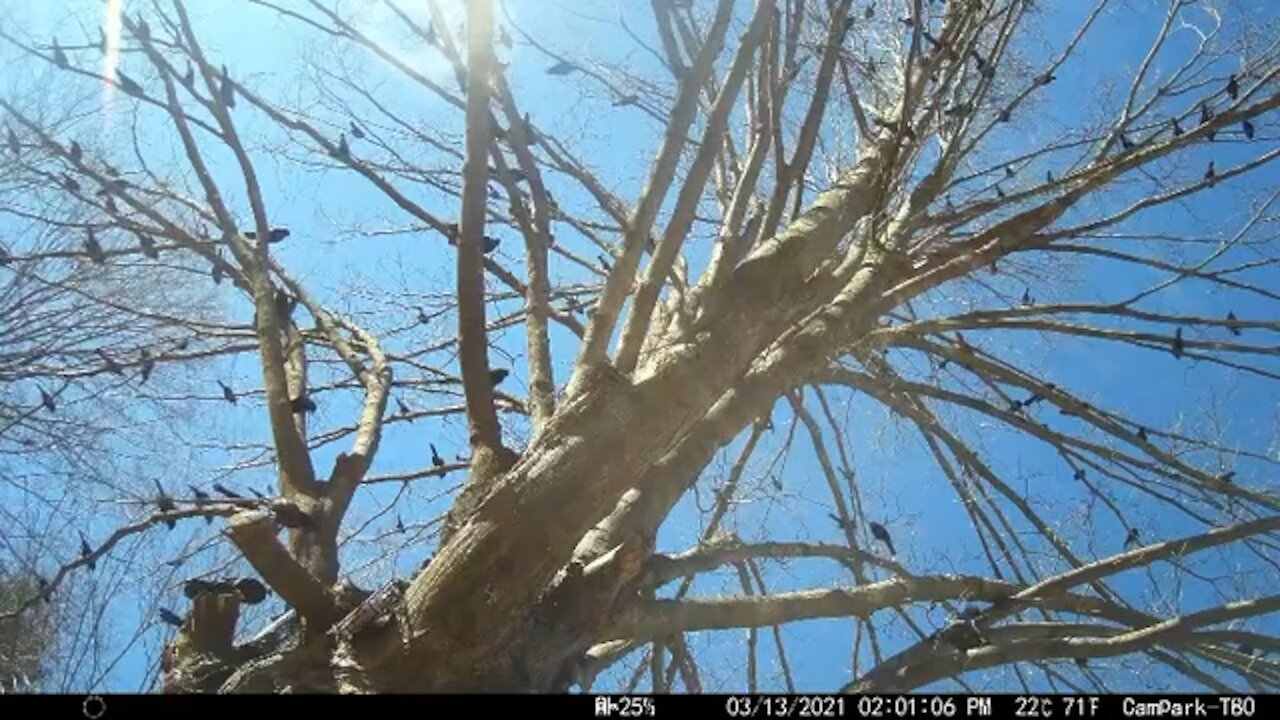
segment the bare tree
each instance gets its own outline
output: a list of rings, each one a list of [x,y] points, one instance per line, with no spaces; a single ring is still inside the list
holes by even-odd
[[[793,673],[802,621],[840,621],[852,644],[844,691],[903,691],[941,681],[1066,689],[1170,686],[1276,689],[1275,640],[1277,497],[1274,441],[1232,431],[1232,408],[1211,403],[1228,389],[1275,401],[1274,172],[1278,61],[1276,19],[1247,2],[1111,2],[1057,9],[1025,0],[871,2],[772,0],[596,5],[540,23],[485,0],[414,4],[383,0],[348,9],[318,0],[254,0],[236,9],[320,44],[306,63],[275,46],[270,79],[251,71],[182,0],[157,0],[84,38],[2,37],[65,83],[106,89],[108,110],[133,121],[115,141],[75,142],[18,103],[0,99],[26,223],[53,232],[50,249],[5,255],[11,273],[50,258],[132,268],[134,284],[210,276],[252,320],[237,326],[170,309],[135,340],[178,367],[195,358],[252,358],[253,374],[221,377],[215,397],[246,424],[200,438],[230,459],[191,478],[192,494],[156,496],[153,515],[123,525],[64,564],[59,578],[110,557],[120,542],[168,523],[215,517],[237,560],[181,586],[190,604],[164,654],[170,691],[552,691],[608,685],[627,689],[810,688],[816,681]],[[1175,363],[1188,374],[1157,403],[1064,364],[1065,350],[1108,358],[1115,373]],[[1143,27],[1145,48],[1128,64],[1106,54],[1105,35],[1120,26]],[[610,27],[597,49],[569,48],[563,24]],[[263,602],[268,588],[284,612],[262,625],[241,621],[242,605]],[[309,220],[297,198],[301,177],[323,177]],[[453,418],[464,420],[467,453],[455,454],[442,437]],[[702,632],[741,629],[740,639],[705,648]],[[233,476],[272,487],[257,498],[225,484]],[[743,658],[732,676],[706,661],[727,651]],[[668,528],[692,545],[659,547]],[[619,152],[641,155],[631,167],[611,166]],[[406,576],[398,552],[424,558]],[[177,349],[175,327],[201,344]],[[762,678],[765,651],[780,670]]]

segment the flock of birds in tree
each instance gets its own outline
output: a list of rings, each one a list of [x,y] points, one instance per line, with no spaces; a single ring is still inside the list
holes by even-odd
[[[243,578],[231,581],[190,580],[183,588],[190,600],[205,594],[236,593],[247,605],[263,602],[268,592],[258,580]],[[310,518],[292,502],[269,502],[264,494],[251,488],[251,492],[270,507],[280,526],[296,529],[310,527]],[[132,186],[107,164],[107,178],[95,194],[111,214],[116,214],[116,197],[124,198]],[[236,86],[224,64],[217,75],[216,98],[227,111],[236,107]],[[83,243],[84,254],[95,264],[105,264],[109,254],[102,245],[93,226],[87,226]],[[168,528],[175,528],[177,503],[156,480],[157,491],[154,502]],[[123,92],[136,98],[147,98],[145,88],[124,73],[117,70],[115,82]],[[157,360],[149,349],[140,350],[137,362],[141,383],[148,382]],[[84,149],[73,139],[64,151],[74,170],[86,169]],[[886,526],[870,521],[870,534],[895,557],[896,551]],[[564,77],[582,69],[579,65],[562,58],[545,69],[548,75]],[[157,259],[160,251],[152,237],[137,231],[140,252],[147,258]],[[344,132],[329,152],[336,160],[351,161],[351,147]],[[124,378],[126,372],[119,362],[102,350],[95,351],[107,372]],[[96,569],[94,550],[80,531],[80,558],[90,572]],[[298,415],[316,412],[316,403],[309,397],[291,398],[291,410]],[[975,50],[969,52],[981,76],[989,79],[995,75],[995,67]],[[1183,358],[1186,349],[1182,327],[1178,327],[1169,342],[1174,358]],[[72,67],[66,53],[55,38],[51,47],[53,63],[64,70]],[[23,143],[10,125],[6,129],[6,147],[15,158],[22,153]],[[1117,143],[1124,154],[1140,149],[1145,141],[1134,141],[1127,132],[1118,133]],[[287,227],[269,227],[266,242],[277,245],[292,234]],[[82,184],[69,173],[62,173],[59,184],[71,193],[81,194]],[[189,486],[196,506],[221,502],[197,487]],[[216,482],[211,489],[229,501],[245,501],[244,496]],[[1217,115],[1206,100],[1199,105],[1199,125],[1208,125]],[[1239,98],[1240,87],[1237,75],[1231,74],[1223,91],[1233,101]],[[614,107],[637,105],[640,99],[636,94],[617,94],[611,102]],[[970,625],[986,611],[968,605],[957,617]],[[217,379],[224,401],[237,405],[239,397],[229,384]],[[51,413],[57,410],[56,398],[41,386],[41,406]],[[1241,324],[1233,311],[1226,315],[1226,325],[1232,336],[1241,336]],[[168,609],[160,608],[159,618],[170,625],[181,626],[184,620]],[[290,314],[297,300],[278,290],[277,304]],[[943,116],[956,117],[972,112],[972,108],[961,104],[943,109]],[[433,469],[446,468],[446,463],[433,443],[429,443]],[[1240,131],[1247,140],[1254,140],[1256,130],[1249,119],[1240,120]],[[189,89],[195,89],[195,73],[189,62],[180,82]],[[1130,528],[1124,542],[1125,549],[1141,544],[1138,529]],[[1215,163],[1210,161],[1202,177],[1212,187],[1218,178]],[[134,35],[145,41],[151,36],[148,25],[139,17]],[[500,240],[486,235],[482,249],[487,256],[498,248]],[[227,270],[217,261],[210,272],[215,283],[221,283]],[[1039,393],[1013,403],[1015,410],[1045,399]],[[1185,132],[1177,116],[1167,124],[1174,137],[1181,137]],[[489,372],[494,388],[509,375],[505,368]],[[1048,71],[1035,79],[1036,85],[1047,86],[1057,78]],[[354,121],[349,128],[352,138],[362,140],[367,135]],[[412,409],[397,397],[398,411],[412,422]],[[668,0],[675,9],[691,9],[693,0]],[[512,42],[505,28],[499,28],[499,42],[510,49]],[[510,169],[510,176],[516,184],[528,180],[520,169]],[[923,28],[922,37],[939,51],[943,45]],[[1022,295],[1021,304],[1028,307],[1035,303],[1028,287]],[[997,115],[998,122],[1011,121],[1011,109],[1002,109]],[[876,10],[873,2],[862,13],[863,19],[873,20]],[[4,247],[0,245],[0,267],[12,261]],[[439,41],[433,28],[428,26],[425,39],[433,44]],[[876,117],[876,125],[896,131],[897,125]],[[239,232],[248,241],[259,238],[255,229]],[[454,223],[448,236],[450,244],[456,244],[458,229]],[[998,181],[994,188],[998,199],[1008,197]],[[612,264],[602,255],[598,263],[608,273]],[[850,523],[830,515],[841,527],[851,531]],[[99,50],[106,54],[106,37],[100,33]],[[1232,482],[1234,471],[1218,476],[1225,483]],[[970,348],[959,332],[956,343],[963,349]],[[1045,170],[1046,183],[1056,182],[1052,170]],[[1006,165],[1005,178],[1014,178],[1015,169]],[[405,532],[403,521],[397,516],[396,532]],[[1146,428],[1138,427],[1137,436],[1146,442]],[[845,20],[846,33],[855,23],[854,16]],[[915,19],[902,18],[902,24],[917,27]],[[529,139],[537,141],[526,116]],[[1209,129],[1205,137],[1212,142],[1217,132]],[[867,69],[874,75],[876,67],[871,60]],[[425,313],[419,309],[419,322],[426,322]],[[948,212],[956,212],[948,195]],[[207,524],[215,513],[203,513]]]

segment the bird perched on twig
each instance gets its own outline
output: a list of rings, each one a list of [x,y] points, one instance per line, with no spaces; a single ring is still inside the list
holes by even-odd
[[[236,591],[240,594],[242,601],[246,604],[258,604],[264,601],[268,594],[266,587],[258,580],[251,578],[242,578],[235,580],[233,585]]]
[[[431,451],[431,461],[433,466],[439,468],[445,465],[444,459],[439,455],[437,450],[433,443],[429,443]]]
[[[212,486],[215,491],[230,499],[243,499],[243,496],[232,491],[219,483],[214,483]]]
[[[1128,533],[1124,542],[1124,548],[1136,547],[1140,545],[1139,531],[1135,528],[1131,528]]]
[[[224,400],[231,404],[237,404],[238,400],[237,396],[231,387],[224,383],[220,380],[216,380],[221,389]]]
[[[82,532],[78,531],[80,539],[80,555],[82,560],[88,560],[87,567],[91,573],[96,569],[96,561],[92,560],[93,549]]]
[[[175,613],[165,608],[160,608],[158,612],[159,618],[164,622],[175,627],[180,627],[184,624],[182,618]]]
[[[155,501],[160,512],[171,512],[176,510],[176,506],[173,501],[167,494],[159,481],[152,478],[157,490],[157,495]],[[172,518],[168,518],[164,521],[170,530],[174,529],[176,525],[176,521]]]
[[[1179,359],[1182,357],[1184,349],[1184,341],[1182,335],[1182,328],[1178,327],[1171,343],[1171,351],[1175,358]]]
[[[887,548],[891,556],[896,556],[896,551],[888,531],[884,526],[876,522],[870,522],[869,526],[872,534],[875,539],[883,543]]]
[[[277,226],[269,228],[267,239],[268,244],[273,244],[281,242],[290,236],[291,232],[288,228]],[[242,233],[245,238],[253,240],[257,238],[256,231],[249,230]]]
[[[502,368],[491,369],[489,374],[492,386],[496,387],[502,383],[509,375],[509,370]]]
[[[1239,336],[1242,334],[1240,329],[1238,320],[1233,311],[1229,311],[1226,317],[1227,325],[1229,330],[1233,336]]]

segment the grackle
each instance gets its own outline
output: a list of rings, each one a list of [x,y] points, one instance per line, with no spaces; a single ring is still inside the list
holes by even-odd
[[[1145,428],[1140,425],[1137,429],[1136,434],[1139,439],[1145,442],[1148,440],[1148,436],[1147,432]]]
[[[219,483],[213,483],[212,488],[217,492],[228,498],[235,499],[243,499],[243,496],[228,489]]]
[[[56,65],[61,68],[65,69],[69,67],[69,64],[67,56],[58,43],[56,37],[53,42],[53,58]]]
[[[1030,306],[1034,304],[1034,300],[1030,293],[1029,288],[1025,288],[1021,300],[1022,305],[1026,306]]]
[[[872,534],[875,539],[885,544],[891,556],[895,556],[896,552],[889,534],[886,528],[882,525],[872,521],[869,525]]]
[[[186,67],[185,74],[180,78],[180,82],[186,87],[190,89],[194,88],[194,71],[189,62]]]
[[[363,130],[362,130],[354,121],[350,123],[350,130],[353,138],[358,139],[364,139],[366,136]]]
[[[88,560],[87,565],[90,572],[96,570],[96,561],[90,559],[94,551],[81,531],[77,531],[80,538],[80,558]]]
[[[509,376],[509,370],[502,368],[498,368],[496,369],[492,369],[489,374],[492,386],[496,387],[504,381]]]
[[[158,251],[152,238],[148,235],[139,233],[138,236],[141,251],[145,257],[152,259],[158,259]]]
[[[399,414],[408,415],[412,413],[411,408],[401,399],[397,398],[396,400]]]
[[[123,370],[117,362],[100,349],[94,351],[103,362],[106,369],[113,374],[119,376],[123,376],[124,374]]]
[[[406,532],[406,528],[400,516],[397,516],[395,528],[395,531],[402,534]]]
[[[103,264],[106,259],[104,251],[97,239],[95,234],[92,228],[86,228],[86,238],[84,242],[84,247],[86,252],[94,263],[99,264]]]
[[[83,156],[82,148],[76,141],[72,141],[69,148],[69,156],[72,163],[79,165]]]
[[[483,253],[487,255],[495,251],[498,247],[500,243],[500,239],[485,235],[482,249]]]
[[[217,384],[221,387],[224,400],[231,404],[238,404],[238,398],[232,388],[220,380],[216,380]]]
[[[158,613],[161,620],[167,624],[177,627],[181,627],[183,624],[183,619],[173,612],[165,608],[160,608]]]
[[[240,595],[243,602],[250,605],[262,603],[266,598],[268,593],[264,585],[258,580],[251,578],[241,578],[234,581],[233,585],[235,589]]]
[[[340,134],[338,145],[335,150],[331,153],[332,157],[342,160],[350,159],[350,151],[345,134]]]
[[[210,275],[215,284],[221,284],[223,277],[223,270],[221,265],[215,263],[212,267]]]
[[[1206,103],[1202,102],[1200,106],[1200,123],[1201,125],[1209,123],[1214,118],[1215,114],[1211,107]]]
[[[122,91],[129,95],[136,97],[146,97],[142,87],[135,81],[122,72],[117,71],[117,81]]]
[[[1255,129],[1251,121],[1247,119],[1241,121],[1241,129],[1247,140],[1253,140],[1255,133]]]
[[[1124,548],[1137,547],[1140,543],[1139,532],[1135,527],[1129,530],[1124,543]]]
[[[1231,310],[1229,311],[1226,317],[1228,328],[1233,336],[1239,336],[1242,334],[1239,326],[1238,319]]]
[[[42,388],[38,388],[41,396],[41,403],[43,407],[51,413],[56,412],[56,405],[53,397],[46,391]]]
[[[203,594],[210,592],[214,589],[214,585],[207,581],[200,579],[191,579],[183,582],[183,593],[188,599],[193,600]]]
[[[1171,343],[1171,351],[1175,358],[1179,359],[1182,357],[1184,348],[1184,343],[1182,335],[1182,328],[1180,327],[1176,329],[1174,337]]]
[[[439,455],[437,450],[433,443],[429,443],[432,455],[431,460],[433,467],[443,467],[445,463],[444,459]]]
[[[278,243],[290,236],[290,230],[284,227],[271,227],[268,232],[267,241],[270,244]],[[245,238],[253,240],[257,238],[256,231],[247,231],[242,233]]]
[[[1206,180],[1210,186],[1214,186],[1214,180],[1216,176],[1215,161],[1210,161],[1203,176],[1204,180]]]
[[[577,65],[567,61],[560,61],[546,69],[547,74],[561,76],[567,75],[579,69]]]
[[[235,83],[230,78],[226,65],[222,65],[221,70],[219,92],[219,98],[226,108],[231,109],[235,107]]]
[[[290,401],[290,407],[294,414],[312,413],[316,411],[317,407],[313,400],[308,396],[303,395]]]
[[[152,479],[157,488],[157,495],[155,501],[160,512],[171,512],[177,509],[172,499],[168,496],[163,487],[158,480]],[[174,519],[170,518],[165,521],[169,529],[174,529],[176,522]]]
[[[1237,100],[1239,92],[1239,87],[1236,75],[1232,73],[1229,78],[1225,89],[1228,96],[1233,100]]]
[[[7,136],[6,140],[9,151],[15,156],[19,154],[21,147],[17,136],[12,127],[7,127]]]
[[[1172,132],[1175,137],[1181,136],[1184,133],[1176,118],[1171,120],[1172,126]]]

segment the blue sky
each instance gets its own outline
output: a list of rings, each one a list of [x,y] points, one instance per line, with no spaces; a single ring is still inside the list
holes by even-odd
[[[414,224],[357,176],[299,164],[300,150],[261,118],[242,110],[236,115],[242,136],[250,140],[273,223],[289,224],[294,234],[277,255],[293,275],[333,305],[382,332],[412,324],[416,307],[452,286],[453,259],[438,234],[408,230]],[[1020,355],[1059,384],[1155,428],[1181,428],[1193,435],[1218,409],[1228,444],[1275,454],[1277,392],[1272,384],[1161,353],[1019,333],[968,334],[975,344]],[[829,389],[827,395],[845,428],[866,514],[891,528],[901,561],[915,572],[988,572],[961,506],[913,430],[864,396]],[[352,119],[316,90],[314,71],[301,68],[300,57],[321,57],[329,68],[341,63],[379,89],[376,98],[421,123],[462,134],[460,114],[364,57],[247,3],[191,2],[204,50],[254,90],[330,123],[334,136]],[[660,123],[630,108],[611,108],[603,89],[581,89],[545,75],[546,57],[522,44],[503,56],[512,63],[507,78],[538,127],[564,138],[612,190],[630,202],[640,193],[660,136]],[[1034,121],[1013,123],[981,152],[993,165],[1096,119],[1096,102],[1128,88],[1121,82],[1141,60],[1162,12],[1154,3],[1134,1],[1105,15],[1034,111]],[[1104,508],[1091,503],[1061,461],[1042,447],[979,418],[949,409],[938,411],[1009,482],[1027,493],[1085,561],[1119,552],[1125,530]],[[745,539],[843,540],[829,518],[831,501],[803,426],[786,458],[770,468],[771,453],[790,432],[791,414],[782,400],[774,411],[774,431],[744,477],[745,489],[729,526]],[[120,552],[102,565],[119,584],[93,590],[111,595],[112,650],[126,649],[98,688],[128,691],[147,686],[154,653],[167,628],[153,622],[141,639],[130,639],[154,593],[169,607],[184,608],[177,583],[195,569],[211,570],[232,559],[224,547],[156,576],[149,558],[167,557],[208,540],[212,529],[195,521],[164,537],[159,552]],[[363,587],[414,570],[435,545],[425,541],[375,563],[374,559],[404,542],[389,532],[399,515],[414,532],[447,506],[442,492],[462,478],[415,483],[406,493],[396,482],[363,491],[345,527],[367,538],[351,543],[343,565]],[[634,47],[614,22],[621,7],[631,29],[650,38],[647,14],[620,4],[522,0],[508,5],[519,26],[558,53],[617,62],[661,78],[653,56]],[[1108,263],[1065,266],[1061,256],[1015,260],[1019,272],[979,278],[1016,299],[1030,276],[1052,272],[1058,280],[1036,293],[1040,300],[1117,300],[1164,278]],[[1243,217],[1242,189],[1276,187],[1276,170],[1266,168],[1181,204],[1168,206],[1124,227],[1129,232],[1227,231]],[[823,620],[791,625],[785,634],[791,668],[806,690],[835,687],[848,681],[852,621]],[[433,441],[447,458],[465,450],[467,429],[459,417],[390,426],[372,474],[388,474],[422,467]],[[1207,317],[1275,317],[1276,306],[1185,281],[1144,301],[1144,307]],[[0,8],[42,38],[56,34],[67,45],[82,37],[74,18],[92,27],[100,2],[37,3],[0,0]],[[266,438],[261,401],[225,408],[210,377],[195,414],[205,434],[259,444]],[[1169,567],[1155,567],[1118,581],[1130,597],[1187,610],[1225,601],[1192,581],[1167,597]],[[1195,533],[1204,529],[1147,501],[1126,486],[1108,486],[1108,493],[1149,540]],[[741,681],[745,630],[691,636],[693,646],[706,649],[703,683]],[[1083,3],[1052,3],[1021,51],[1033,62],[1053,55],[1089,7]],[[1196,556],[1200,571],[1238,573],[1240,598],[1274,590],[1275,579],[1254,559],[1234,551]],[[389,30],[391,23],[371,9],[363,24],[437,82],[451,83],[452,73],[439,55]],[[1211,158],[1222,168],[1258,150],[1226,138],[1160,165],[1167,177],[1196,178]],[[847,573],[822,561],[798,561],[767,573],[770,591],[850,583]],[[659,548],[676,553],[695,541],[700,528],[694,499],[709,503],[710,478],[682,502],[663,530]],[[509,390],[524,393],[524,332],[519,328],[496,333],[492,365],[515,367]],[[1276,21],[1276,8],[1264,0],[1230,2],[1226,34]],[[210,450],[192,453],[175,472],[203,485],[233,458]],[[322,393],[314,427],[346,422],[356,405],[353,393]],[[1149,180],[1134,176],[1084,204],[1090,215],[1146,192]],[[256,357],[245,355],[218,362],[217,375],[241,388],[253,385],[260,371]],[[1232,458],[1198,457],[1202,466],[1238,467],[1241,484],[1275,487],[1264,466]],[[956,311],[965,299],[995,305],[971,287],[954,286],[920,307],[929,314]],[[213,164],[219,180],[248,223],[242,187],[225,153]],[[884,611],[875,617],[886,655],[896,651],[906,636],[901,620]],[[442,325],[388,337],[387,346],[400,351],[452,334]],[[761,630],[761,679],[767,689],[782,688],[772,638]],[[699,580],[697,594],[738,593],[737,577],[731,569]],[[104,146],[129,127],[127,110],[95,115]],[[150,114],[141,119],[155,159],[171,151],[171,137]],[[1066,153],[1035,162],[1009,185],[1068,167],[1076,159]],[[1142,663],[1133,659],[1095,662],[1100,677],[1120,683]],[[548,185],[563,208],[587,207],[589,200],[553,174]],[[558,382],[564,383],[575,352],[571,335],[554,335]],[[1021,539],[1042,555],[1041,573],[1062,569],[1022,521],[1015,520]],[[412,197],[448,219],[457,215],[447,201],[418,186]],[[225,292],[221,299],[230,317],[247,324],[252,311],[244,298]],[[701,268],[712,229],[697,226],[690,249],[692,267]],[[137,506],[102,512],[90,531],[103,536]],[[515,234],[502,228],[499,256],[516,267],[522,260]],[[263,469],[234,475],[228,485],[267,487],[273,476]],[[376,134],[391,132],[366,103],[354,104],[355,115]],[[930,629],[946,620],[942,609],[920,608],[912,617]],[[553,270],[558,281],[591,281],[583,269],[563,264]],[[709,466],[719,478],[736,457],[740,438]],[[1186,32],[1157,66],[1165,71],[1193,41]],[[514,416],[503,415],[510,442],[519,448],[526,431]],[[405,145],[406,156],[444,167],[426,146]],[[315,467],[326,473],[343,443],[316,452]],[[589,259],[599,252],[567,231],[556,234]],[[988,689],[1013,689],[1008,671],[985,677]],[[899,352],[891,355],[907,375],[921,360]],[[849,131],[833,122],[823,132],[826,143]],[[1252,258],[1248,250],[1229,253],[1220,264]],[[397,393],[416,408],[428,404],[426,397]],[[276,609],[263,607],[248,617],[249,627]],[[1190,98],[1171,98],[1170,111],[1189,107]],[[1062,662],[1059,671],[1079,680],[1073,665]],[[1235,60],[1225,60],[1213,73],[1225,75]],[[54,550],[69,558],[74,539]],[[457,369],[453,358],[443,355],[432,360]],[[1274,634],[1274,618],[1254,626]],[[15,67],[47,71],[20,58]],[[492,305],[491,316],[516,305]],[[1192,339],[1215,332],[1191,329]],[[785,488],[775,497],[772,476]]]

